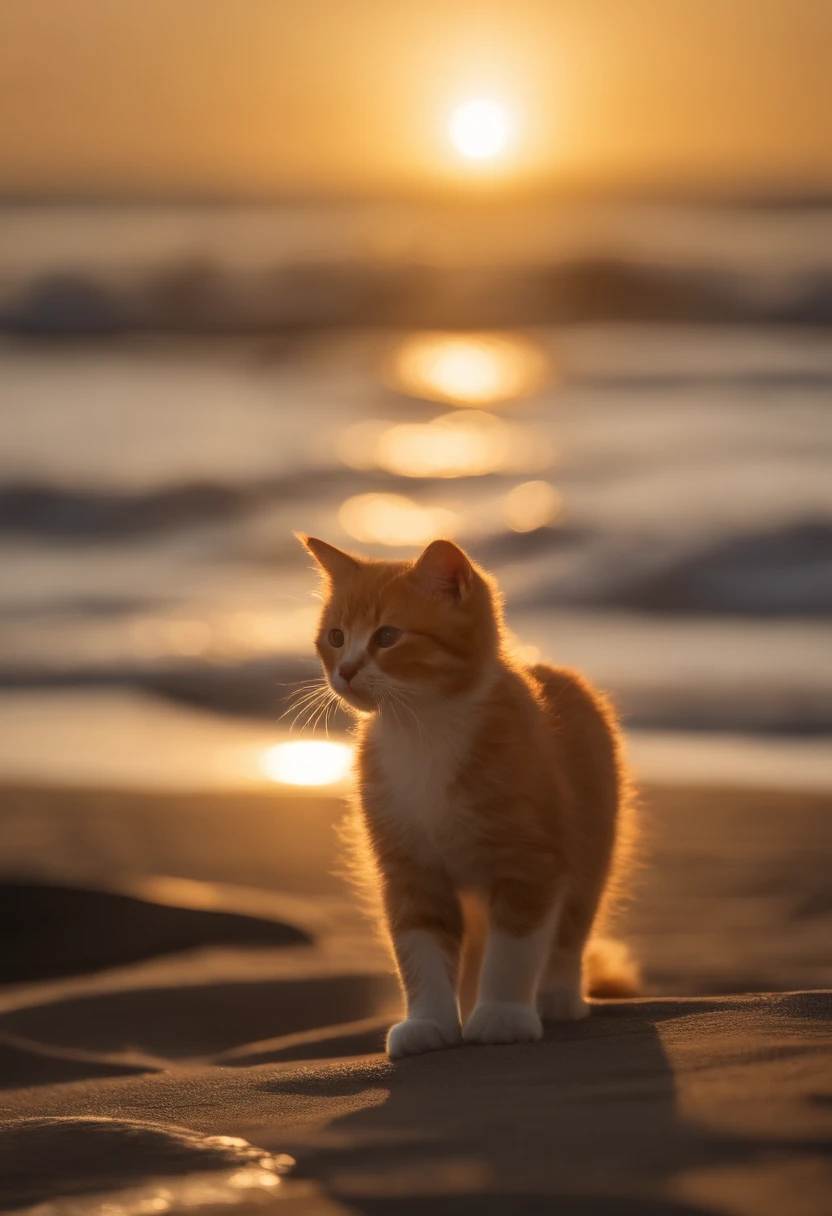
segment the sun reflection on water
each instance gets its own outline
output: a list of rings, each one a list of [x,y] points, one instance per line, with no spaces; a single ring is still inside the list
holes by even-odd
[[[552,457],[551,446],[546,436],[529,427],[507,422],[484,411],[469,410],[444,415],[427,423],[409,423],[392,426],[382,433],[375,446],[375,464],[399,476],[450,478],[481,475],[494,472],[526,472],[541,471],[549,465]]]
[[[39,1122],[41,1137],[50,1149],[50,1179],[69,1188],[67,1193],[57,1193],[48,1202],[17,1210],[59,1216],[150,1216],[189,1211],[235,1211],[270,1210],[278,1195],[289,1200],[309,1196],[309,1185],[290,1178],[296,1159],[285,1153],[272,1154],[234,1136],[208,1136],[173,1126],[86,1116],[73,1119],[22,1120],[17,1127],[18,1135],[26,1133],[28,1122]],[[115,1152],[124,1165],[125,1185],[76,1194],[77,1169],[73,1170],[78,1144],[89,1138],[92,1128],[94,1137],[102,1140],[98,1153]]]
[[[352,537],[362,542],[390,545],[422,545],[439,536],[449,536],[455,529],[459,518],[454,512],[440,507],[422,506],[403,495],[368,493],[349,498],[341,506],[338,517],[341,527]]]
[[[321,740],[300,740],[275,745],[265,750],[260,756],[259,765],[265,776],[278,783],[305,786],[321,786],[334,784],[345,779],[350,771],[353,760],[353,748],[347,744]]]
[[[542,386],[547,372],[547,357],[541,347],[521,335],[490,333],[451,334],[439,332],[424,332],[410,335],[395,349],[387,377],[394,387],[412,396],[460,406],[492,406],[530,396]]]

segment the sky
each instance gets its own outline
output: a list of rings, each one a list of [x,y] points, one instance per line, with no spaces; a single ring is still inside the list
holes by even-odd
[[[517,0],[474,4],[463,0],[12,0],[0,0],[0,192],[7,195],[208,196],[265,197],[284,194],[414,194],[463,190],[556,192],[576,188],[623,190],[822,191],[832,189],[832,0]],[[448,138],[450,114],[471,97],[491,98],[505,108],[512,134],[506,149],[486,165],[465,162]]]

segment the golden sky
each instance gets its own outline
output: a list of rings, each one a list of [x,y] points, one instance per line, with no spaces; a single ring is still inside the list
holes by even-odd
[[[150,194],[395,193],[439,189],[483,178],[497,185],[554,190],[565,186],[773,188],[822,189],[832,185],[832,0],[507,0],[501,3],[430,0],[0,0],[0,192]],[[494,97],[508,108],[516,133],[509,151],[486,170],[463,164],[447,138],[448,115],[456,104],[472,96]]]

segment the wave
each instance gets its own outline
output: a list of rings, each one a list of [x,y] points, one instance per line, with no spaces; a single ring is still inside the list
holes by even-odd
[[[524,533],[496,530],[472,545],[476,557],[500,576],[509,604],[525,608],[602,607],[666,614],[825,618],[832,615],[832,518],[812,516],[753,530],[728,531],[705,543],[679,526],[670,545],[640,531],[611,530],[577,521]],[[301,473],[247,483],[189,482],[162,488],[116,493],[33,484],[0,485],[0,534],[51,544],[95,546],[158,536],[161,544],[184,531],[209,524],[238,522],[278,503],[293,504],[321,496],[317,479]],[[81,597],[72,612],[102,616],[139,611],[143,606],[128,596]],[[264,553],[248,545],[238,561],[276,566],[296,555],[287,531],[285,544],[271,544]],[[320,475],[334,495],[356,479],[352,471],[333,469]],[[372,479],[373,488],[395,488],[395,479],[380,474]],[[42,614],[47,605],[26,605],[26,613]],[[522,577],[503,581],[504,569],[522,572]],[[52,603],[48,611],[58,616],[69,607]]]
[[[522,598],[522,606],[558,608],[574,606],[617,608],[659,614],[709,615],[755,617],[832,617],[832,519],[805,519],[767,529],[720,537],[703,547],[692,543],[689,552],[654,553],[649,538],[634,536],[612,540],[609,536],[551,532],[534,540],[529,551],[540,559],[545,543],[553,551],[569,546],[581,554],[573,564],[562,565],[557,577],[538,585]],[[516,541],[507,537],[491,543],[494,554]]]
[[[238,518],[257,504],[258,493],[250,489],[215,483],[196,483],[144,491],[111,493],[84,489],[73,490],[39,484],[18,483],[0,487],[0,532],[24,535],[92,541],[134,536],[199,523]]]
[[[234,522],[275,503],[293,501],[315,496],[314,480],[305,469],[291,475],[245,482],[197,481],[127,491],[61,487],[37,482],[14,482],[0,485],[0,533],[89,544],[149,535],[211,523]],[[345,470],[326,470],[327,487],[335,492],[354,475]]]
[[[111,687],[132,688],[169,702],[213,714],[270,723],[282,731],[304,729],[304,714],[297,714],[294,694],[302,684],[321,675],[315,658],[275,657],[224,664],[177,660],[148,667],[123,665],[55,671],[0,667],[0,690],[50,692],[55,690]],[[798,678],[786,679],[774,671],[764,680],[756,669],[752,695],[732,678],[691,681],[667,670],[659,680],[654,666],[645,674],[635,662],[632,670],[604,683],[623,715],[628,728],[688,731],[726,731],[799,736],[824,736],[832,734],[832,690]],[[343,734],[351,721],[340,709],[329,719],[329,729]],[[614,631],[615,621],[606,615],[600,628]]]
[[[131,331],[187,333],[255,333],[351,326],[391,326],[439,328],[481,328],[580,323],[760,323],[823,327],[832,325],[832,270],[825,267],[782,276],[773,292],[768,278],[739,270],[661,265],[624,257],[589,257],[546,264],[464,267],[412,264],[384,266],[357,262],[266,267],[260,271],[232,274],[214,263],[184,263],[159,270],[138,271],[126,281],[112,282],[88,273],[47,272],[17,287],[0,310],[0,330],[28,337],[104,337]]]
[[[550,655],[591,667],[622,709],[630,728],[820,735],[832,734],[832,689],[806,654],[808,646],[822,652],[832,615],[832,519],[809,518],[763,530],[740,532],[656,558],[642,535],[617,536],[572,524],[517,536],[497,533],[476,546],[477,557],[497,572],[506,593],[509,621]],[[163,653],[106,659],[92,650],[86,660],[72,641],[79,616],[97,628],[104,617],[127,634],[148,607],[143,601],[89,596],[49,603],[49,619],[39,625],[36,613],[27,607],[32,629],[66,634],[65,647],[51,658],[28,645],[29,662],[10,648],[0,665],[0,691],[46,691],[64,688],[125,687],[207,712],[269,722],[287,731],[296,718],[296,695],[303,685],[321,675],[310,644],[302,654],[274,653],[224,658]],[[744,622],[756,631],[754,643],[739,654],[736,643]],[[176,616],[177,604],[154,604],[153,617]],[[345,731],[348,720],[339,713],[330,726]],[[807,629],[815,640],[804,645]]]

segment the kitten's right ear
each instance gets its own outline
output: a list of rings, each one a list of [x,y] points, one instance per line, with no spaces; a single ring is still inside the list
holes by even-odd
[[[296,532],[295,535],[307,551],[312,555],[327,577],[332,581],[353,576],[360,568],[360,562],[349,554],[319,539]]]

